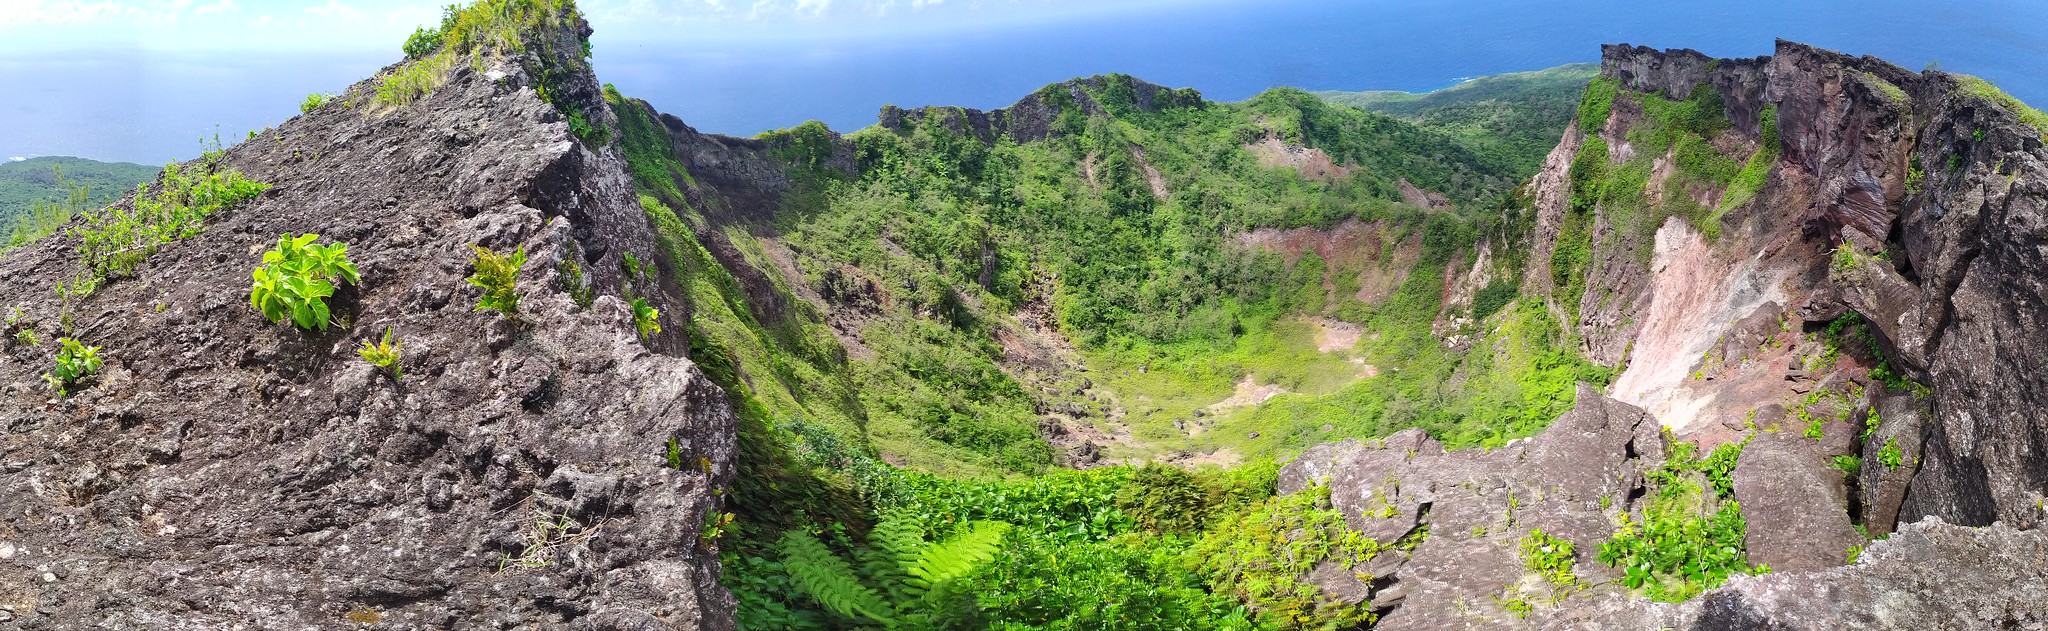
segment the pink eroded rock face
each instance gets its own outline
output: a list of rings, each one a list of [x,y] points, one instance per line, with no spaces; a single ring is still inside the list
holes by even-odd
[[[1322,482],[1356,529],[1386,542],[1428,531],[1429,540],[1348,573],[1320,567],[1307,578],[1334,600],[1372,603],[1383,616],[1376,629],[1494,628],[1621,629],[2023,628],[2048,621],[2043,499],[2048,486],[2048,422],[2037,402],[2048,399],[2048,247],[2048,156],[2042,133],[1997,103],[1966,90],[1966,80],[1781,41],[1773,57],[1717,61],[1692,51],[1608,46],[1602,74],[1622,86],[1609,118],[1597,129],[1571,128],[1525,192],[1537,211],[1523,285],[1578,322],[1588,357],[1621,367],[1608,393],[1581,388],[1578,406],[1538,436],[1494,450],[1449,452],[1415,429],[1372,442],[1317,446],[1282,470],[1283,493]],[[1579,150],[1597,133],[1616,165],[1638,152],[1628,132],[1648,119],[1641,94],[1684,100],[1697,86],[1717,91],[1731,125],[1706,141],[1724,156],[1741,162],[1766,144],[1760,121],[1772,109],[1781,151],[1755,196],[1716,211],[1717,234],[1675,214],[1649,230],[1627,230],[1625,209],[1595,207],[1585,294],[1575,305],[1558,301],[1548,264],[1573,194],[1570,167]],[[1746,555],[1774,573],[1740,577],[1683,604],[1650,603],[1621,589],[1615,570],[1593,560],[1619,514],[1640,511],[1644,472],[1659,465],[1671,439],[1712,446],[1748,439],[1731,477],[1746,522]],[[1503,604],[1538,579],[1515,554],[1515,542],[1535,528],[1575,543],[1580,589],[1521,618]],[[1677,182],[1668,156],[1655,156],[1644,196],[1716,207],[1727,191]]]

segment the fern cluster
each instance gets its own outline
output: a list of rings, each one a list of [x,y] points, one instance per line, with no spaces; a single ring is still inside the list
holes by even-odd
[[[786,532],[779,543],[784,566],[796,586],[830,611],[891,629],[928,621],[937,605],[953,593],[956,583],[993,558],[1012,526],[1003,522],[972,522],[941,542],[926,541],[922,528],[911,519],[894,515],[878,524],[869,532],[869,547],[861,550],[859,570],[810,533],[800,529]]]
[[[374,343],[368,340],[363,341],[361,347],[357,349],[359,354],[364,360],[377,367],[388,370],[393,382],[402,379],[402,368],[400,361],[402,353],[401,340],[395,338],[391,328],[387,328],[380,343]]]
[[[485,290],[485,294],[481,297],[475,310],[496,310],[507,317],[516,319],[518,299],[516,288],[517,277],[527,259],[524,248],[519,248],[509,256],[503,256],[479,245],[472,245],[475,255],[473,262],[475,273],[466,278],[468,282]]]

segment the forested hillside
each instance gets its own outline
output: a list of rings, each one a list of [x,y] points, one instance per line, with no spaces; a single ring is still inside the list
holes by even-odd
[[[1399,117],[1427,128],[1442,130],[1479,151],[1498,153],[1508,156],[1519,173],[1532,176],[1563,133],[1585,86],[1598,74],[1598,64],[1570,64],[1544,70],[1484,76],[1431,92],[1368,91],[1360,92],[1320,91],[1313,94],[1335,103]]]
[[[8,242],[0,243],[0,247],[19,245],[45,234],[81,211],[103,207],[132,191],[139,184],[155,179],[159,169],[130,163],[107,163],[79,158],[55,157],[39,157],[0,164],[0,234],[7,235]]]
[[[1604,382],[1607,371],[1577,358],[1573,341],[1540,302],[1516,299],[1529,213],[1512,160],[1428,128],[1283,89],[1231,104],[1113,74],[1053,84],[1000,111],[884,108],[879,125],[841,136],[814,122],[748,140],[701,136],[639,102],[607,92],[651,217],[670,235],[669,263],[690,299],[692,356],[734,389],[743,418],[743,459],[727,571],[749,628],[815,628],[881,620],[897,609],[942,612],[928,624],[1087,628],[1286,626],[1287,611],[1315,605],[1264,585],[1294,579],[1301,567],[1277,567],[1242,530],[1313,526],[1350,547],[1340,518],[1312,497],[1272,500],[1275,461],[1322,442],[1423,426],[1456,446],[1491,446],[1538,431],[1572,405],[1574,381]],[[939,537],[982,519],[1010,525],[986,534],[990,564],[946,591],[892,592],[890,571],[863,560],[857,581],[808,536],[862,559],[907,545],[875,539],[910,532]],[[1092,593],[1131,593],[1140,584],[1166,588],[1155,602],[1127,601],[1114,610],[1071,610],[1060,603]],[[1363,619],[1369,610],[1355,606],[1328,619]],[[752,157],[703,160],[709,150]],[[1249,555],[1260,568],[1225,560]],[[763,179],[783,192],[763,197]]]

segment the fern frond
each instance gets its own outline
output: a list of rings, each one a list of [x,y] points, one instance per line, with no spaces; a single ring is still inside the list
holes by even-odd
[[[907,600],[915,596],[906,592],[904,588],[923,551],[932,544],[924,540],[923,529],[914,520],[892,515],[885,518],[868,532],[865,564],[869,574],[876,584],[888,586],[889,595],[899,601]]]
[[[927,546],[920,553],[916,564],[910,571],[911,577],[907,584],[913,594],[925,595],[940,591],[949,583],[968,574],[994,557],[1011,525],[1003,522],[984,521],[970,523],[967,528],[941,543]]]
[[[887,625],[894,624],[895,612],[875,591],[863,584],[848,563],[807,532],[798,529],[785,532],[778,546],[784,557],[784,566],[795,585],[828,609],[846,616]]]

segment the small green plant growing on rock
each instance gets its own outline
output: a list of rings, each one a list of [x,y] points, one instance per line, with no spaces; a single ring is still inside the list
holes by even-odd
[[[622,254],[622,264],[626,272],[631,276],[635,278],[644,278],[646,275],[645,267],[630,251]]]
[[[486,290],[474,310],[496,310],[508,318],[517,318],[518,297],[516,290],[516,279],[527,258],[524,248],[519,248],[509,256],[503,256],[479,245],[472,245],[475,255],[473,262],[475,273],[465,279],[470,283]]]
[[[682,451],[679,443],[676,438],[670,437],[667,442],[664,457],[669,467],[681,471],[684,467]]]
[[[1575,570],[1577,549],[1571,542],[1550,535],[1538,529],[1534,529],[1520,541],[1520,555],[1527,569],[1540,575],[1558,591],[1570,590],[1578,584]]]
[[[1720,445],[1707,459],[1697,459],[1693,443],[1675,442],[1672,454],[1661,467],[1646,475],[1656,492],[1646,500],[1641,521],[1626,517],[1610,541],[1602,544],[1597,560],[1624,570],[1622,584],[1631,589],[1643,589],[1654,600],[1673,602],[1684,600],[1721,584],[1730,575],[1739,572],[1760,573],[1745,562],[1746,521],[1733,497],[1732,471],[1746,442]]]
[[[319,93],[314,93],[308,95],[301,104],[300,108],[302,113],[309,113],[321,107],[331,100],[334,95]]]
[[[1836,271],[1852,271],[1857,268],[1858,259],[1853,247],[1845,243],[1836,247],[1832,254],[1830,268]]]
[[[736,517],[731,513],[709,512],[706,516],[706,521],[700,531],[699,538],[699,545],[707,550],[716,551],[718,540],[723,537]]]
[[[1510,589],[1506,598],[1500,597],[1493,597],[1499,605],[1517,620],[1526,619],[1534,610],[1534,606],[1526,598]]]
[[[44,379],[56,389],[60,397],[68,396],[69,392],[82,380],[98,371],[103,361],[97,356],[100,346],[86,346],[74,339],[66,337],[58,339],[61,347],[55,359],[56,365],[52,371],[44,375]]]
[[[252,272],[253,281],[250,293],[251,305],[273,323],[281,322],[288,318],[300,329],[325,331],[331,322],[331,312],[326,299],[334,294],[336,280],[359,284],[360,274],[347,256],[347,244],[336,242],[325,246],[314,244],[320,235],[311,233],[303,235],[281,235],[277,247],[263,255],[263,264]]]
[[[633,298],[632,305],[636,330],[643,339],[662,332],[662,328],[658,322],[659,311],[651,306],[645,298]]]
[[[35,346],[39,345],[39,340],[30,325],[29,319],[24,311],[19,307],[12,307],[10,311],[5,318],[6,329],[17,329],[12,334],[12,343],[18,346]]]
[[[1896,436],[1887,440],[1878,453],[1879,461],[1889,470],[1895,470],[1903,464],[1903,455],[1896,442]]]
[[[357,349],[360,356],[369,363],[379,368],[388,370],[393,382],[402,380],[402,367],[400,363],[402,351],[402,341],[395,337],[391,328],[387,327],[380,342],[374,343],[368,340],[363,341],[361,347]]]
[[[576,249],[572,241],[566,253],[556,267],[565,290],[579,307],[588,309],[594,301],[595,294],[581,266],[576,259]]]

